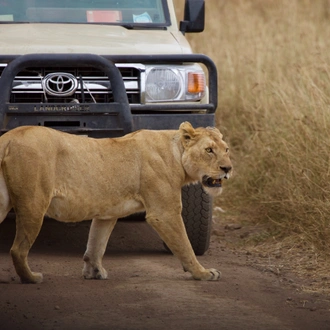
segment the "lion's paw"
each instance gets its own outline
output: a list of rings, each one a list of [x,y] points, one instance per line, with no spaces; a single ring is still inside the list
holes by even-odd
[[[221,272],[217,270],[212,268],[213,269],[206,269],[204,273],[198,278],[195,277],[195,279],[203,280],[208,281],[215,281],[220,280],[221,276]]]
[[[37,284],[42,282],[43,280],[43,274],[41,273],[35,272],[31,272],[32,276],[28,278],[21,278],[21,282],[24,283],[28,283]]]
[[[82,272],[85,279],[100,279],[100,280],[109,278],[108,277],[108,274],[106,270],[101,266],[102,267],[93,267],[90,265],[86,265],[85,263],[85,265]]]
[[[221,278],[221,272],[217,270],[212,268],[213,269],[208,269],[209,273],[210,273],[211,277],[206,280],[213,280],[211,281],[220,280]]]

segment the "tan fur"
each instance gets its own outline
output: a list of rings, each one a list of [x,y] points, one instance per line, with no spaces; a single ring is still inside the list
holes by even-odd
[[[156,230],[164,242],[180,260],[185,270],[189,271],[195,279],[208,280],[217,280],[220,276],[220,272],[202,267],[196,259],[187,236],[181,216],[181,186],[202,180],[205,175],[215,178],[229,176],[222,170],[226,167],[228,172],[231,167],[227,146],[218,130],[209,128],[193,129],[189,122],[181,123],[180,129],[159,131],[141,130],[120,138],[108,139],[95,139],[68,134],[44,127],[21,127],[8,132],[0,138],[0,224],[12,207],[16,214],[16,236],[11,250],[14,266],[23,283],[37,283],[42,281],[42,274],[31,272],[27,262],[28,253],[40,230],[45,215],[60,221],[71,222],[93,219],[84,260],[83,275],[87,278],[106,279],[107,273],[102,266],[102,260],[108,240],[118,218],[145,210],[147,222]],[[205,188],[215,195],[221,192],[221,188]]]

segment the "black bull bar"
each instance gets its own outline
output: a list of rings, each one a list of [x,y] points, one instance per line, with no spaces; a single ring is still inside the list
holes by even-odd
[[[92,54],[28,54],[19,56],[0,56],[0,62],[8,63],[0,78],[0,133],[3,133],[17,126],[26,125],[24,117],[39,116],[46,116],[54,118],[71,118],[79,116],[93,117],[94,127],[79,127],[67,131],[75,133],[82,133],[97,130],[106,135],[108,131],[116,131],[115,135],[122,135],[142,127],[135,127],[132,112],[143,113],[145,117],[150,111],[159,113],[173,111],[179,112],[191,109],[196,110],[203,110],[214,116],[217,106],[217,71],[214,62],[207,56],[200,54],[162,55],[115,55],[103,56]],[[38,111],[35,104],[20,104],[16,105],[9,102],[13,83],[17,74],[26,68],[39,66],[64,67],[93,67],[105,72],[109,80],[113,95],[113,102],[104,104],[105,103],[88,104],[89,112],[68,111],[63,112],[55,111]],[[135,104],[129,104],[123,80],[120,72],[115,63],[171,64],[192,63],[203,63],[208,71],[209,103],[205,104]],[[99,116],[105,113],[109,115],[106,124],[104,117]],[[103,122],[103,128],[98,128],[99,119]],[[169,114],[173,118],[177,114]],[[99,117],[97,121],[94,117]]]

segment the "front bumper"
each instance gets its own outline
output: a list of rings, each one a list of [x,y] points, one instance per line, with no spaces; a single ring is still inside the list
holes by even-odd
[[[8,63],[0,78],[0,134],[19,126],[30,125],[48,126],[75,134],[82,134],[94,137],[109,137],[120,136],[139,129],[177,129],[182,121],[189,121],[194,126],[214,126],[215,114],[217,106],[217,70],[211,59],[204,55],[197,54],[177,55],[129,55],[101,56],[90,54],[29,54],[20,56],[0,56],[0,62]],[[64,67],[75,66],[94,67],[105,72],[110,82],[113,95],[113,103],[82,103],[78,105],[70,103],[65,104],[29,103],[11,103],[10,98],[13,82],[17,74],[24,69],[35,66]],[[202,63],[208,71],[209,104],[192,103],[140,104],[129,104],[121,75],[115,63],[173,64],[178,63]]]

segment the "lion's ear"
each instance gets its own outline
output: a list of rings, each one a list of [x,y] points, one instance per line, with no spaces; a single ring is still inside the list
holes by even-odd
[[[184,122],[180,125],[179,130],[181,134],[181,138],[184,145],[188,145],[189,141],[193,139],[195,136],[195,131],[191,124],[190,123],[186,121],[187,122]]]

